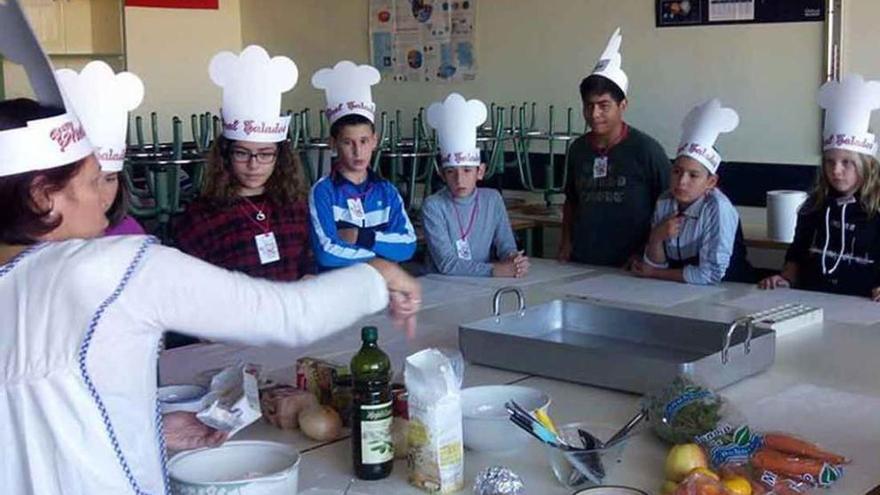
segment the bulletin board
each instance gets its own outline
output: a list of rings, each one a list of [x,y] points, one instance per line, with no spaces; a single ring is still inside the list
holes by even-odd
[[[477,0],[370,0],[370,11],[369,32],[372,63],[387,79],[412,82],[457,82],[474,80],[477,73],[475,34]]]
[[[702,25],[757,23],[806,22],[825,21],[825,0],[655,0],[655,18],[657,27],[677,27]]]

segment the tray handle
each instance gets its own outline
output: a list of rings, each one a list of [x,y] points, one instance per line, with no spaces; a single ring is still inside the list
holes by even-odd
[[[518,308],[518,312],[522,313],[525,309],[525,299],[521,290],[516,287],[508,286],[500,289],[493,295],[493,316],[500,316],[501,311],[501,307],[500,307],[502,296],[507,293],[513,293],[517,296]]]
[[[745,325],[747,336],[744,342],[744,348],[745,354],[749,354],[751,350],[750,346],[753,334],[753,318],[746,317],[734,320],[728,330],[724,338],[721,356],[722,364],[726,365],[729,360],[729,348],[730,348],[733,335],[738,327]]]

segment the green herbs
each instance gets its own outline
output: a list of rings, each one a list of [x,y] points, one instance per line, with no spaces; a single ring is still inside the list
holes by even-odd
[[[649,418],[655,433],[662,439],[670,443],[677,444],[691,442],[696,437],[714,429],[721,419],[722,399],[710,390],[696,384],[682,376],[676,378],[672,383],[661,391],[646,398],[645,406],[649,413]]]

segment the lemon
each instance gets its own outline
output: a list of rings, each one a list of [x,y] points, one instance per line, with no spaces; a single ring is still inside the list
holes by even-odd
[[[727,478],[722,482],[726,489],[734,495],[752,495],[752,488],[750,482],[745,478],[741,476],[733,476],[728,478]]]

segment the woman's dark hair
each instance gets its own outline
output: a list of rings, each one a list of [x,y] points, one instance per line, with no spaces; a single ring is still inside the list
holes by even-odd
[[[60,215],[50,218],[51,211],[41,209],[34,200],[35,189],[39,188],[42,193],[52,193],[64,189],[85,163],[84,159],[73,163],[45,170],[34,171],[0,177],[0,244],[15,245],[27,245],[35,243],[39,237],[51,232],[63,222]],[[64,113],[62,109],[42,105],[32,100],[23,98],[0,102],[0,131],[26,127],[29,121],[50,117]]]
[[[239,197],[238,193],[239,185],[232,174],[231,148],[234,141],[220,135],[206,155],[205,171],[201,197],[220,205],[230,205]],[[305,200],[308,194],[308,189],[302,165],[297,153],[292,150],[289,141],[284,141],[277,144],[278,153],[274,169],[265,186],[265,193],[268,199],[277,205],[286,204],[295,201]]]
[[[129,205],[129,193],[127,183],[123,176],[124,171],[120,171],[118,174],[118,187],[116,195],[112,204],[106,214],[109,224],[108,228],[112,228],[118,225],[127,216]]]
[[[335,140],[343,128],[348,126],[367,125],[369,126],[372,132],[375,132],[375,127],[373,122],[366,117],[359,114],[349,114],[340,118],[333,123],[330,128],[330,134]]]
[[[618,104],[626,98],[624,93],[618,85],[606,77],[596,74],[592,74],[581,81],[579,88],[582,101],[586,102],[590,96],[601,96],[608,93],[614,101]]]

